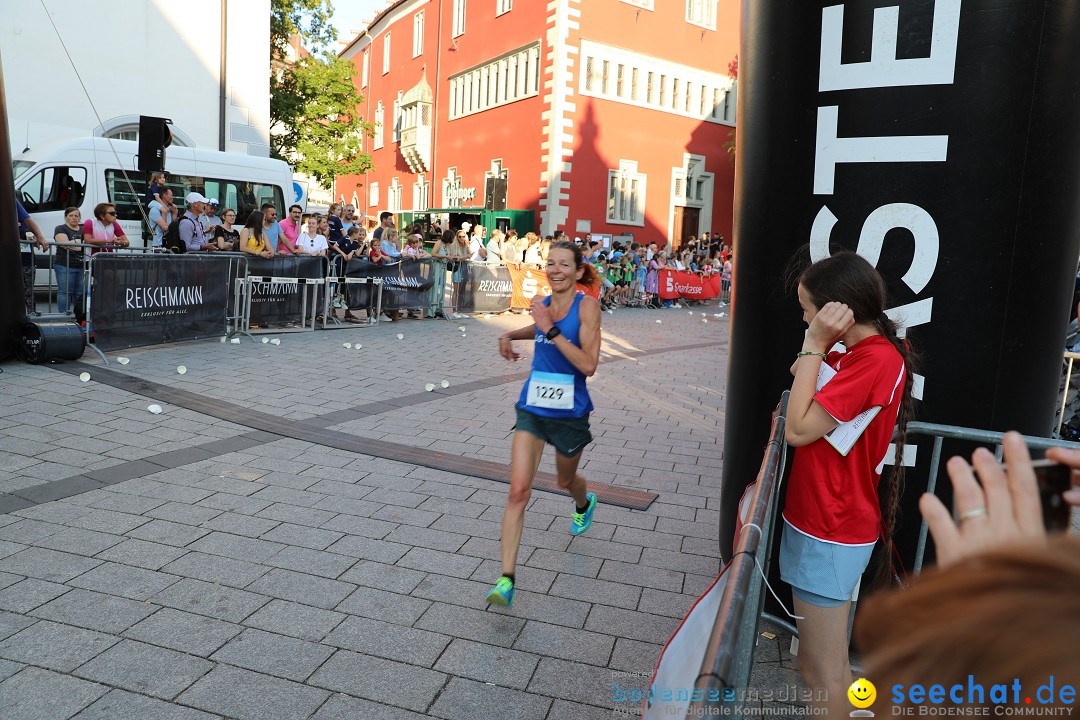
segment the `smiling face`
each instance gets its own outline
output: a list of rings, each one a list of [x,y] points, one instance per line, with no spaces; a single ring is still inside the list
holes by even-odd
[[[576,261],[574,252],[565,248],[555,248],[550,251],[547,261],[546,269],[548,280],[553,292],[572,290],[575,284],[582,276],[584,272],[584,267],[578,267]]]
[[[797,289],[798,299],[803,312],[802,318],[808,327],[820,309],[814,304],[804,287],[801,283]]]
[[[862,677],[851,684],[848,690],[848,697],[851,704],[857,708],[864,709],[870,707],[874,702],[876,698],[876,687],[870,682]]]

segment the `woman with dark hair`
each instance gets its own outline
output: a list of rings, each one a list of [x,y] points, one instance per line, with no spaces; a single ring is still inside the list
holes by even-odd
[[[577,282],[594,289],[598,283],[595,268],[584,261],[579,247],[569,241],[552,244],[546,267],[551,296],[534,299],[532,306],[533,324],[501,335],[498,340],[499,354],[514,362],[521,356],[513,349],[512,340],[532,340],[534,344],[532,371],[521,392],[516,407],[517,420],[511,448],[510,485],[502,521],[501,544],[502,575],[487,596],[488,603],[510,607],[514,597],[516,560],[522,532],[525,508],[530,498],[532,484],[546,443],[555,446],[557,484],[575,500],[570,529],[572,535],[580,535],[590,527],[597,502],[595,494],[587,492],[585,478],[577,473],[583,449],[592,440],[588,419],[593,408],[585,380],[594,374],[598,363],[601,338],[600,305],[594,297],[578,292]]]
[[[116,219],[117,215],[115,203],[102,202],[96,205],[93,212],[94,217],[85,221],[83,225],[83,243],[96,246],[90,253],[95,254],[103,251],[110,252],[115,248],[127,248],[130,244],[122,228]]]
[[[54,242],[57,246],[54,265],[54,270],[57,280],[58,292],[57,296],[58,310],[61,314],[66,314],[69,310],[73,311],[77,321],[81,323],[85,320],[84,285],[84,254],[81,245],[83,236],[80,210],[76,207],[67,207],[65,213],[65,223],[56,227],[54,231]]]
[[[231,208],[225,208],[222,212],[221,217],[222,223],[214,226],[214,239],[218,249],[224,251],[236,251],[239,246],[239,231],[234,227],[237,217],[237,212]]]
[[[270,247],[264,228],[264,213],[260,210],[255,210],[250,213],[243,228],[240,232],[239,237],[240,249],[245,253],[265,258],[270,258],[274,256],[274,252]]]
[[[903,462],[894,466],[887,479],[883,517],[878,484],[896,426],[895,457],[902,459],[907,425],[912,413],[912,355],[886,312],[886,285],[877,270],[856,253],[842,252],[808,266],[797,279],[797,294],[808,329],[795,361],[786,424],[786,441],[796,448],[786,498],[780,554],[781,578],[792,585],[799,632],[799,669],[808,687],[826,689],[832,713],[847,712],[846,692],[852,681],[848,654],[847,627],[851,598],[879,537],[883,542],[879,580],[892,580],[892,535],[903,482]],[[844,353],[832,350],[838,341],[846,347]]]

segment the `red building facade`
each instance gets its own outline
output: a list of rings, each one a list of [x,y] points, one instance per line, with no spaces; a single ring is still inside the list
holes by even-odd
[[[632,235],[636,242],[665,244],[669,239],[709,231],[731,237],[734,163],[725,146],[734,141],[735,85],[727,71],[738,50],[739,4],[734,0],[397,0],[341,52],[356,65],[355,83],[365,99],[359,111],[376,126],[376,137],[364,146],[373,156],[375,169],[365,176],[339,176],[334,195],[367,213],[453,207],[484,207],[488,177],[505,179],[507,209],[535,210],[540,233]]]

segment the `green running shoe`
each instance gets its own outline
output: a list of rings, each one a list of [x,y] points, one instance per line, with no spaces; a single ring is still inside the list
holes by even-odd
[[[587,493],[588,504],[584,513],[574,512],[572,516],[571,533],[576,536],[585,532],[591,525],[594,511],[597,504],[597,499],[595,493]]]
[[[506,576],[500,577],[495,586],[487,595],[487,603],[509,608],[512,604],[514,596],[515,590],[513,583],[510,578]]]

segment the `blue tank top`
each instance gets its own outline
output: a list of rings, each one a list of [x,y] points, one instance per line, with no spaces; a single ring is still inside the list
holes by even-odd
[[[534,353],[531,374],[522,389],[517,406],[523,410],[540,416],[556,418],[578,418],[586,416],[594,409],[588,393],[585,375],[572,364],[555,345],[555,341],[548,341],[543,333],[537,328],[534,339]],[[569,342],[581,348],[579,307],[584,295],[578,292],[566,317],[554,323]],[[559,408],[561,398],[571,384],[573,388],[573,408]],[[551,297],[544,299],[544,306],[550,306]]]

